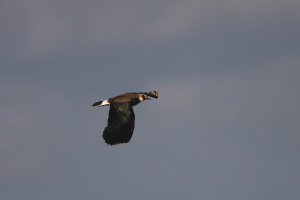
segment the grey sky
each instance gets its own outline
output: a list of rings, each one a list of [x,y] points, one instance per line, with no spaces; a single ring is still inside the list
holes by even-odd
[[[300,1],[294,0],[281,1],[253,0],[203,1],[135,1],[55,1],[14,0],[2,2],[0,8],[1,39],[0,58],[0,106],[0,200],[65,199],[217,199],[223,200],[242,199],[298,200],[300,196],[300,42]],[[109,107],[91,108],[91,103],[128,92],[147,92],[151,90],[159,90],[159,99],[145,102],[134,107],[136,118],[135,130],[130,143],[111,147],[102,140],[102,132],[106,125]]]

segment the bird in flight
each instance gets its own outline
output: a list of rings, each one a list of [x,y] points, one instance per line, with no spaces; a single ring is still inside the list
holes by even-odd
[[[102,136],[105,142],[109,145],[115,145],[129,142],[132,136],[134,129],[134,123],[135,117],[134,112],[132,107],[136,105],[145,100],[152,100],[148,97],[158,98],[158,92],[156,91],[145,93],[147,92],[134,93],[128,93],[116,96],[103,101],[98,101],[93,104],[92,107],[110,106],[108,122],[107,126],[104,130]]]

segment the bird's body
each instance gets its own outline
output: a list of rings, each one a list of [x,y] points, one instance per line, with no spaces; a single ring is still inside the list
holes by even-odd
[[[128,93],[124,94],[114,97],[107,99],[109,100],[95,102],[92,107],[109,105],[110,107],[109,114],[108,123],[107,127],[103,130],[103,138],[107,144],[112,145],[120,144],[129,142],[132,136],[134,128],[134,123],[135,117],[134,112],[132,107],[136,105],[145,100],[150,100],[149,96],[154,98],[158,98],[158,91],[146,93]]]

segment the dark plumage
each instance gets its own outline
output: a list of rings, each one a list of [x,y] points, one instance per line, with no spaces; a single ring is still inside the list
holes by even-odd
[[[146,93],[128,93],[124,94],[114,97],[107,99],[109,100],[95,102],[91,107],[102,106],[110,106],[108,122],[107,126],[104,130],[102,136],[106,143],[110,145],[115,145],[129,142],[132,136],[134,129],[134,123],[135,117],[134,112],[132,107],[136,105],[145,100],[152,100],[148,97],[158,98],[158,92],[156,91]]]

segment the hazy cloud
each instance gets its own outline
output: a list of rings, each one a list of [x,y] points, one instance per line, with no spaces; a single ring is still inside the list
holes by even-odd
[[[5,48],[10,48],[20,56],[28,57],[57,51],[61,48],[64,50],[69,47],[80,47],[87,48],[107,44],[113,45],[122,44],[139,43],[140,41],[151,42],[153,38],[157,39],[169,37],[173,38],[188,37],[195,34],[201,36],[205,30],[213,28],[215,32],[224,32],[222,26],[230,28],[230,24],[244,24],[246,30],[265,26],[269,26],[280,21],[288,21],[299,18],[299,12],[300,6],[297,1],[288,1],[283,2],[279,1],[272,2],[266,1],[252,1],[244,0],[221,2],[223,1],[183,1],[179,0],[174,2],[168,1],[162,4],[158,2],[146,3],[134,1],[121,2],[85,1],[75,0],[77,1],[67,2],[53,1],[49,2],[43,1],[14,1],[6,2],[2,8],[4,35],[1,36],[5,43]],[[277,34],[274,30],[271,34]]]
[[[146,199],[299,199],[299,166],[300,72],[300,23],[299,19],[300,3],[296,1],[256,1],[244,0],[216,1],[159,1],[143,2],[132,0],[124,2],[116,1],[84,1],[76,0],[71,2],[26,0],[22,1],[5,1],[0,8],[1,38],[0,99],[1,106],[0,119],[0,169],[1,199]],[[134,107],[136,117],[135,132],[130,143],[111,147],[105,144],[101,135],[107,123],[109,107],[91,108],[93,102],[127,92],[147,92],[151,90],[159,90],[159,99],[144,102]]]

